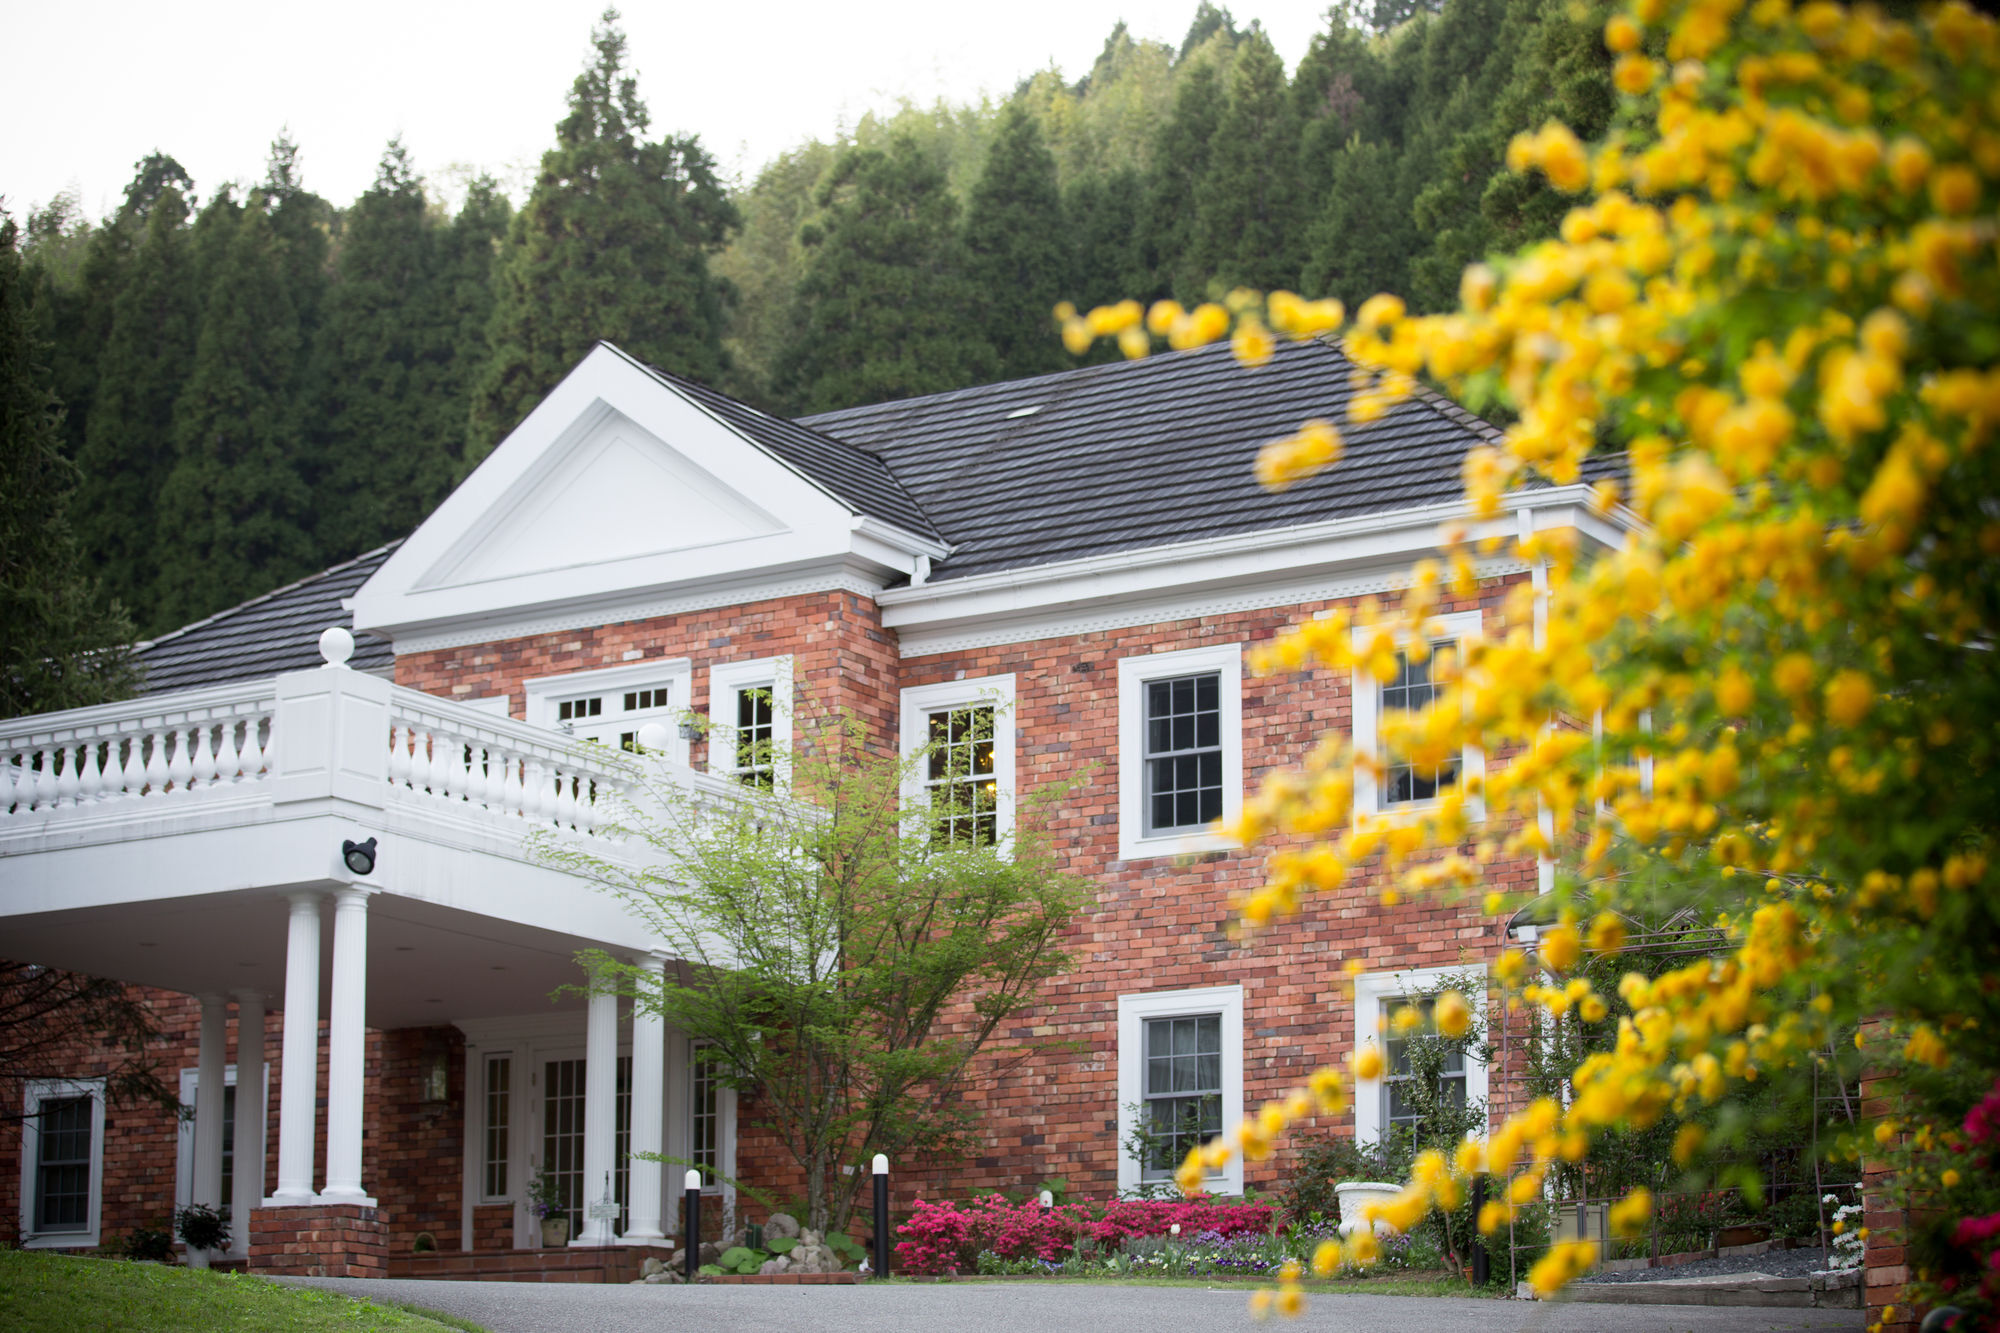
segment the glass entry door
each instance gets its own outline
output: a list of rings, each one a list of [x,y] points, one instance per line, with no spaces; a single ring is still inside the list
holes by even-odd
[[[562,1203],[561,1211],[551,1215],[568,1217],[571,1239],[581,1236],[589,1204],[600,1199],[604,1191],[604,1182],[587,1182],[584,1177],[584,1131],[586,1059],[581,1058],[547,1059],[543,1071],[542,1161],[544,1173],[556,1184]],[[627,1224],[632,1066],[630,1056],[618,1057],[615,1084],[613,1197],[620,1210],[615,1229],[622,1234]]]

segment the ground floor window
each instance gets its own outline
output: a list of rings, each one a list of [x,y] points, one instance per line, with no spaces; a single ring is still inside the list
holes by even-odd
[[[512,1126],[511,1103],[511,1054],[488,1055],[485,1062],[482,1197],[491,1200],[507,1199],[510,1189],[510,1138]]]
[[[92,1246],[98,1243],[103,1141],[103,1080],[30,1080],[25,1093],[21,1163],[21,1242],[28,1247]]]
[[[1118,1176],[1121,1192],[1132,1192],[1168,1182],[1190,1148],[1232,1127],[1243,1111],[1243,988],[1230,986],[1125,995],[1119,998]],[[1235,1159],[1209,1180],[1209,1188],[1223,1194],[1243,1191],[1241,1159]]]

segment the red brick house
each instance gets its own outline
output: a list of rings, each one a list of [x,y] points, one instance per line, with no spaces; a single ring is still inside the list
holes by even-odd
[[[148,644],[148,693],[128,703],[0,722],[0,955],[147,987],[169,1037],[158,1054],[194,1111],[188,1122],[106,1102],[103,1054],[79,1050],[70,1076],[31,1082],[19,1123],[0,1127],[0,1222],[30,1247],[104,1246],[189,1200],[229,1206],[239,1255],[267,1271],[404,1272],[419,1232],[446,1255],[539,1247],[522,1186],[538,1170],[566,1190],[579,1275],[609,1275],[675,1230],[670,1170],[631,1164],[628,1151],[660,1150],[785,1193],[787,1161],[744,1104],[703,1076],[680,1035],[607,999],[550,1001],[588,947],[667,967],[673,960],[611,897],[523,854],[522,835],[538,822],[594,837],[590,791],[617,778],[594,747],[665,722],[679,781],[720,792],[741,779],[734,745],[681,737],[687,712],[789,746],[794,681],[914,749],[940,714],[988,709],[1001,835],[1016,791],[1091,768],[1058,826],[1062,853],[1096,888],[1036,1027],[1077,1049],[982,1092],[983,1148],[942,1179],[898,1175],[897,1189],[1031,1188],[1052,1176],[1099,1196],[1159,1175],[1122,1148],[1133,1114],[1218,1128],[1349,1051],[1411,984],[1485,966],[1506,926],[1471,907],[1379,904],[1367,879],[1253,939],[1231,931],[1233,900],[1259,883],[1264,853],[1231,846],[1207,825],[1330,728],[1371,735],[1383,708],[1421,704],[1428,686],[1420,664],[1387,687],[1327,672],[1254,679],[1244,652],[1296,621],[1395,588],[1461,511],[1460,459],[1493,429],[1444,400],[1423,396],[1351,435],[1338,472],[1274,496],[1250,478],[1256,447],[1310,417],[1342,417],[1352,368],[1334,347],[1312,342],[1247,372],[1214,348],[784,422],[599,346],[410,538]],[[1512,495],[1494,533],[1571,528],[1602,548],[1622,539],[1577,486]],[[1483,564],[1480,595],[1445,606],[1445,636],[1502,635],[1505,592],[1536,571],[1500,554]],[[1480,767],[1474,752],[1443,774],[1399,769],[1356,795],[1364,811],[1419,804]],[[1335,1130],[1370,1139],[1395,1112],[1394,1087],[1377,1080]],[[1283,1161],[1229,1168],[1218,1191],[1275,1185]],[[1501,885],[1535,886],[1546,869],[1527,859],[1492,868]],[[1473,1099],[1489,1093],[1476,1060],[1458,1074]]]

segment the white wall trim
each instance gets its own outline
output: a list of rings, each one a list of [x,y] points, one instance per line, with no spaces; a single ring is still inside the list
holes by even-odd
[[[900,751],[905,760],[929,743],[928,714],[950,708],[989,703],[994,706],[994,767],[998,840],[1003,846],[1010,842],[1015,828],[1017,758],[1016,675],[1008,673],[940,682],[902,689],[899,704]],[[920,774],[911,771],[903,796],[908,803],[922,799],[923,785]]]
[[[20,1146],[19,1243],[23,1249],[85,1248],[100,1245],[102,1189],[104,1172],[105,1080],[101,1077],[77,1079],[30,1079],[25,1086]],[[92,1101],[91,1159],[87,1225],[83,1230],[38,1233],[34,1230],[40,1106],[45,1102],[78,1096],[89,1096]]]
[[[1486,964],[1471,963],[1368,973],[1355,977],[1355,1050],[1371,1042],[1382,1046],[1386,1001],[1412,994],[1446,978],[1471,975],[1485,978]],[[1381,1115],[1382,1079],[1357,1079],[1354,1094],[1356,1144],[1378,1143],[1382,1132]],[[1466,1055],[1466,1093],[1468,1104],[1488,1097],[1489,1071],[1486,1063],[1469,1051]],[[1484,1013],[1485,995],[1466,996],[1477,1012]]]
[[[193,1194],[196,1137],[193,1119],[184,1119],[178,1124],[176,1157],[175,1206],[180,1209],[192,1202]],[[253,1110],[267,1122],[269,1113],[268,1093],[272,1061],[265,1061],[264,1092],[256,1109],[245,1107],[240,1090],[231,1120],[233,1130],[240,1130],[246,1111]],[[196,1065],[180,1069],[178,1090],[182,1105],[193,1111],[199,1082],[199,1070]],[[230,1248],[220,1253],[232,1258],[245,1258],[248,1253],[248,1235],[232,1234]],[[234,1089],[238,1087],[237,1065],[232,1062],[225,1066],[224,1087]],[[222,1200],[223,1210],[228,1212],[234,1198]],[[256,1197],[261,1201],[265,1194],[260,1188]]]
[[[1244,1115],[1244,1002],[1241,984],[1224,986],[1120,995],[1118,1002],[1117,1152],[1119,1192],[1123,1195],[1137,1190],[1142,1182],[1141,1166],[1125,1152],[1125,1138],[1135,1129],[1130,1108],[1144,1101],[1144,1026],[1147,1019],[1211,1013],[1221,1014],[1223,1082],[1221,1131],[1232,1135]],[[1241,1153],[1233,1153],[1225,1169],[1207,1178],[1206,1188],[1216,1194],[1241,1195],[1244,1189],[1244,1171]]]
[[[1233,839],[1208,831],[1148,835],[1145,830],[1144,684],[1151,680],[1214,671],[1219,674],[1220,727],[1222,746],[1222,820],[1233,821],[1240,817],[1243,797],[1242,672],[1242,644],[1235,643],[1125,657],[1118,660],[1118,778],[1119,790],[1118,859],[1122,861],[1233,849],[1240,845]]]
[[[708,742],[708,772],[734,777],[736,695],[745,690],[768,689],[772,697],[773,716],[772,755],[778,786],[789,787],[793,745],[794,657],[787,654],[714,665],[708,669],[708,712],[710,727]],[[718,752],[730,762],[717,763]]]
[[[1357,752],[1380,755],[1381,686],[1363,662],[1357,662],[1351,673],[1351,702],[1352,742]],[[1396,814],[1433,808],[1435,801],[1401,803],[1384,807],[1375,777],[1364,766],[1355,765],[1353,808],[1356,817],[1381,813]],[[1476,610],[1437,615],[1431,621],[1440,631],[1433,639],[1450,639],[1462,644],[1483,637],[1483,612]],[[1460,785],[1483,785],[1484,759],[1482,747],[1468,743],[1461,756]],[[1355,626],[1350,638],[1356,651],[1368,646],[1378,629],[1372,626]],[[1476,821],[1485,818],[1484,796],[1473,794],[1465,806],[1469,817]],[[1394,632],[1398,648],[1408,645],[1412,637],[1405,628]]]

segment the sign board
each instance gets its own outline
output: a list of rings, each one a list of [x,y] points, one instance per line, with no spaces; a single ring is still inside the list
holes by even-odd
[[[593,1220],[616,1220],[620,1211],[619,1205],[613,1201],[606,1200],[591,1204],[588,1209],[588,1217]]]

